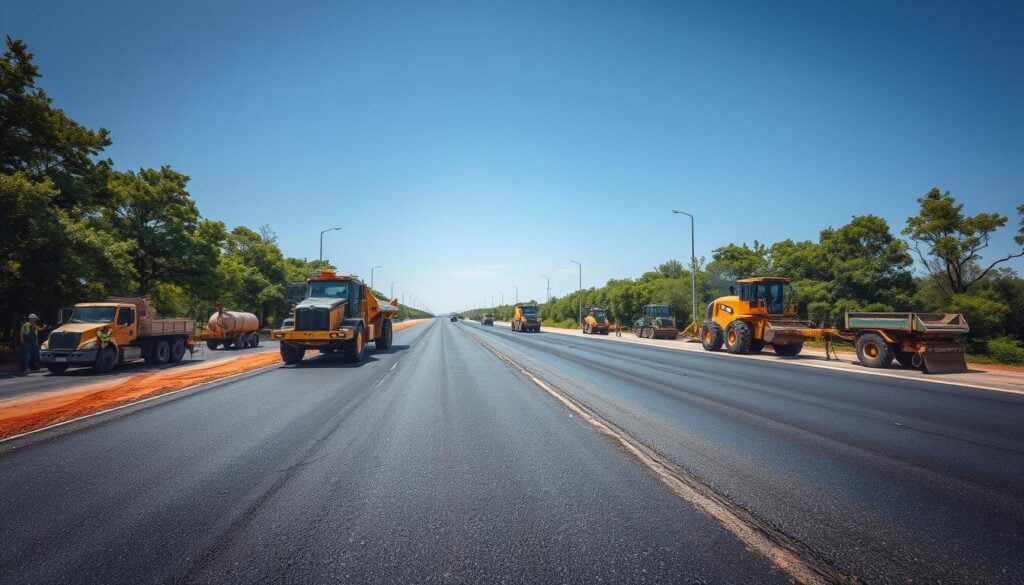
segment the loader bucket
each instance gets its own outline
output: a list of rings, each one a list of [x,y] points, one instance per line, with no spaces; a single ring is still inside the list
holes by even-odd
[[[923,368],[926,373],[935,374],[963,372],[967,372],[967,367],[964,353],[960,352],[926,352],[921,354],[923,362]]]

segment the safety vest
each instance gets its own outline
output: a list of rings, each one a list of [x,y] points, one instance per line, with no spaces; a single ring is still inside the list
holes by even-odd
[[[22,334],[25,342],[35,342],[37,339],[37,329],[30,321],[26,321],[22,326]]]
[[[103,330],[98,330],[96,336],[100,343],[101,348],[105,348],[109,344],[110,340],[110,333]]]

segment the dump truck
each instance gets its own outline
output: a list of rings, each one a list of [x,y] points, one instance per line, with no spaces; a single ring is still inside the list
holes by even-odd
[[[728,352],[736,354],[757,353],[769,345],[779,356],[795,356],[801,353],[806,340],[840,340],[854,343],[860,363],[868,367],[886,367],[895,359],[906,367],[921,367],[928,373],[941,373],[967,370],[959,338],[970,330],[961,314],[867,312],[847,312],[844,317],[844,328],[821,327],[797,317],[797,302],[787,277],[752,277],[738,280],[738,288],[730,285],[730,295],[717,298],[709,304],[700,331],[702,345],[706,351],[718,351],[724,346]]]
[[[221,308],[210,316],[207,323],[208,327],[206,331],[200,335],[199,339],[205,342],[209,349],[215,350],[221,347],[225,349],[236,349],[255,348],[260,344],[259,319],[253,313],[227,310]]]
[[[489,314],[484,314],[481,318],[481,325],[489,326],[493,326],[494,322],[493,316]]]
[[[609,323],[605,309],[598,307],[593,307],[588,309],[584,317],[582,330],[583,334],[596,334],[607,335],[609,331]]]
[[[634,323],[633,330],[637,337],[673,339],[677,339],[678,331],[671,307],[665,304],[650,304],[643,307],[642,317]]]
[[[193,319],[175,318],[161,319],[144,298],[112,297],[103,301],[78,303],[73,308],[61,310],[58,329],[54,330],[40,348],[40,360],[51,373],[62,374],[69,368],[88,366],[101,373],[109,372],[121,364],[142,359],[151,364],[177,363],[182,360],[186,351],[193,351],[192,336],[195,330],[195,323]],[[109,342],[104,346],[98,334],[104,328],[109,335]]]
[[[293,327],[273,330],[270,338],[279,340],[282,360],[287,364],[299,364],[308,350],[342,354],[353,362],[359,362],[365,357],[366,343],[373,342],[378,351],[390,349],[393,339],[393,320],[398,314],[398,299],[387,301],[376,298],[368,286],[356,276],[343,276],[323,268],[319,273],[306,279],[305,298],[294,308]]]
[[[539,318],[538,307],[533,304],[517,304],[515,306],[511,324],[511,330],[518,332],[540,332],[541,328],[541,324]]]

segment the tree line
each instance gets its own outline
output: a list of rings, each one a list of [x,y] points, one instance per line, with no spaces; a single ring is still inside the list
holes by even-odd
[[[270,227],[227,229],[225,222],[203,218],[188,190],[189,177],[169,166],[121,171],[103,153],[112,143],[108,130],[86,128],[57,107],[38,83],[40,72],[24,42],[7,37],[5,54],[0,62],[0,342],[9,344],[18,321],[33,311],[52,324],[58,309],[78,301],[117,296],[145,296],[161,314],[205,319],[216,306],[256,313],[265,325],[279,324],[290,309],[288,285],[329,264],[284,256]],[[427,315],[403,306],[401,318]]]
[[[702,313],[713,299],[723,295],[738,278],[753,276],[784,276],[792,278],[801,316],[823,325],[841,324],[845,311],[892,311],[951,312],[964,314],[970,326],[969,350],[977,354],[987,354],[1001,361],[1024,363],[1024,279],[1005,265],[1011,259],[1024,256],[1024,204],[1016,208],[1020,218],[1013,241],[1018,249],[985,261],[982,256],[996,231],[1009,225],[1009,216],[995,212],[966,215],[961,204],[950,193],[934,188],[918,198],[919,214],[908,218],[899,238],[885,219],[872,215],[855,216],[844,226],[821,230],[817,240],[730,244],[713,250],[710,261],[698,260],[696,283],[699,315],[692,315],[691,272],[678,260],[669,260],[636,279],[611,279],[603,286],[570,293],[539,304],[541,317],[550,325],[569,326],[577,322],[581,294],[583,307],[605,307],[613,320],[627,327],[640,316],[643,305],[660,302],[671,306],[680,325],[703,320]],[[465,314],[470,319],[489,311],[502,321],[511,318],[512,306],[474,309]]]

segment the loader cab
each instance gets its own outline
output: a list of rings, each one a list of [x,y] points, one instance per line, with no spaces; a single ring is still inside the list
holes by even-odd
[[[730,286],[730,292],[737,295],[740,301],[748,306],[750,314],[784,315],[796,314],[795,296],[788,278],[766,277],[754,277],[737,280],[737,287]]]

